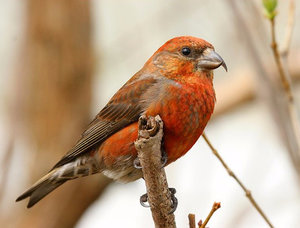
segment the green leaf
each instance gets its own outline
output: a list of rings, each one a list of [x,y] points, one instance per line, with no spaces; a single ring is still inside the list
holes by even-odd
[[[277,0],[263,0],[263,4],[266,10],[270,13],[274,12],[277,6]]]
[[[266,15],[269,19],[274,19],[274,18],[276,15],[277,0],[262,0],[264,8]]]

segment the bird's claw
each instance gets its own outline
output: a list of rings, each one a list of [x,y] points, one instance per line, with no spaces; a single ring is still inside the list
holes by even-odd
[[[168,213],[170,214],[174,213],[176,211],[178,204],[178,200],[175,196],[176,190],[175,188],[169,188],[170,193],[171,197],[172,204],[171,207],[171,211]]]
[[[136,157],[133,163],[133,164],[136,169],[142,169],[142,167],[140,163],[138,156],[137,159]]]
[[[143,194],[140,198],[140,204],[144,207],[150,207],[150,205],[144,203],[148,202],[148,197],[147,193],[145,194]]]
[[[178,205],[178,201],[176,197],[175,198],[176,189],[174,188],[169,188],[169,190],[171,198],[172,203],[171,207],[171,211],[168,213],[170,214],[174,213],[176,210]],[[140,198],[140,204],[144,207],[150,207],[150,205],[145,203],[148,202],[148,194],[146,193],[147,194],[143,194]]]

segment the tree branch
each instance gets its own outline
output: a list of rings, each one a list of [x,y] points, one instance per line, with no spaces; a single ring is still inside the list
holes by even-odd
[[[256,75],[258,76],[258,83],[256,84],[257,90],[267,103],[270,108],[271,114],[278,128],[278,132],[279,132],[282,138],[282,142],[286,145],[289,156],[298,176],[298,181],[300,181],[300,166],[299,141],[294,133],[293,125],[293,121],[290,116],[288,112],[288,102],[286,102],[285,96],[282,95],[282,91],[279,87],[278,82],[274,76],[273,71],[270,71],[270,67],[266,68],[263,63],[265,59],[260,56],[258,49],[250,29],[242,13],[240,13],[244,11],[239,10],[238,6],[237,1],[233,0],[226,1],[234,17],[232,21],[236,23],[237,31],[243,38],[245,42],[245,46],[249,54],[249,60],[251,60],[255,67],[251,68],[256,71]],[[296,60],[294,65],[299,65]],[[258,15],[251,15],[254,17],[258,17]],[[244,1],[239,1],[242,5]]]
[[[211,210],[209,214],[205,220],[204,222],[204,224],[200,218],[200,221],[198,223],[198,227],[201,228],[205,228],[210,219],[216,210],[217,210],[221,207],[221,203],[219,202],[214,202],[214,203]],[[189,223],[189,228],[196,228],[195,218],[195,214],[190,214],[188,215]]]
[[[214,203],[211,210],[209,214],[205,220],[203,224],[201,219],[198,224],[199,228],[205,228],[210,219],[216,210],[218,210],[221,206],[220,202],[216,203],[218,202],[214,202]]]
[[[250,190],[246,188],[246,187],[235,174],[229,167],[225,162],[218,152],[213,146],[209,140],[208,139],[205,133],[202,134],[202,135],[204,139],[214,154],[222,164],[224,168],[225,168],[229,175],[230,176],[234,178],[235,180],[244,191],[246,195],[246,196],[250,201],[251,203],[267,223],[268,223],[269,227],[273,228],[273,226],[270,221],[267,217],[263,211],[257,203],[253,197]]]
[[[196,214],[190,214],[188,215],[189,223],[189,228],[196,228],[195,215]]]
[[[288,98],[289,102],[293,103],[294,98],[292,93],[290,84],[284,70],[278,49],[276,40],[275,29],[275,18],[271,19],[270,18],[271,28],[271,33],[272,39],[271,46],[274,56],[279,73],[282,85]]]
[[[148,201],[151,208],[152,215],[156,228],[172,228],[176,227],[174,214],[169,212],[173,211],[172,210],[172,204],[171,195],[169,190],[165,173],[164,168],[162,168],[161,155],[161,143],[163,135],[163,122],[159,116],[151,117],[141,116],[139,120],[139,126],[138,139],[135,143],[135,146],[138,152],[138,157],[141,165],[146,186],[147,190],[148,197]]]
[[[296,106],[295,105],[294,98],[289,80],[290,78],[289,74],[284,68],[282,61],[281,56],[279,52],[277,43],[276,39],[275,26],[275,16],[271,18],[269,18],[271,26],[271,46],[275,60],[276,64],[280,77],[282,86],[284,89],[287,99],[286,104],[287,102],[287,112],[290,118],[291,122],[291,130],[294,135],[295,141],[297,147],[296,150],[298,157],[300,156],[300,125]],[[293,12],[294,8],[293,1],[291,1],[290,10],[290,14],[291,14],[295,13]],[[286,58],[287,58],[288,51],[288,47],[287,45]],[[293,26],[293,22],[292,24],[291,22],[289,26]],[[292,33],[292,29],[291,27],[291,32],[289,33]],[[291,40],[288,41],[288,45],[290,41]],[[297,168],[300,169],[300,167]],[[292,17],[294,16],[289,16]]]

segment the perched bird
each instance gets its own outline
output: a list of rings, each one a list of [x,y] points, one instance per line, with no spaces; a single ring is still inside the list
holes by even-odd
[[[137,153],[134,143],[138,136],[138,120],[141,115],[152,116],[160,115],[164,125],[164,141],[163,145],[167,158],[166,165],[170,164],[185,154],[194,144],[201,135],[214,110],[215,100],[215,94],[213,86],[213,70],[222,65],[227,71],[226,63],[214,50],[212,45],[203,39],[187,36],[173,38],[168,41],[155,52],[145,64],[126,84],[121,87],[94,119],[83,133],[80,139],[68,153],[43,177],[39,180],[28,190],[17,198],[17,202],[30,196],[28,208],[35,204],[49,193],[67,181],[80,177],[100,173],[121,182],[128,182],[136,180],[142,177],[142,171],[134,166],[134,162],[137,157]]]

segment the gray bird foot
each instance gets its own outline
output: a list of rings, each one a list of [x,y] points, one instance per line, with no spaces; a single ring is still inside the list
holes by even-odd
[[[169,188],[169,189],[171,196],[172,203],[171,207],[171,211],[168,213],[170,214],[174,213],[176,211],[178,204],[178,200],[175,196],[176,192],[176,189],[174,188]]]
[[[148,201],[148,196],[146,192],[145,194],[143,194],[140,198],[140,204],[144,207],[150,207],[150,205],[145,203],[149,202]]]
[[[136,159],[135,157],[135,160],[133,162],[134,167],[137,169],[142,169],[142,167],[140,163],[138,156]]]
[[[169,189],[171,196],[172,205],[171,206],[171,211],[168,213],[170,214],[174,213],[176,210],[178,205],[178,201],[176,197],[175,198],[176,189],[174,188],[169,188]],[[140,204],[144,207],[150,207],[150,205],[145,203],[149,202],[148,201],[148,196],[147,194],[148,193],[144,194],[140,197]]]

